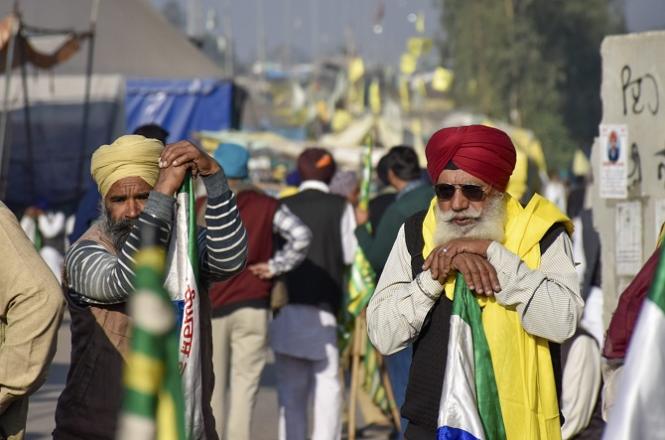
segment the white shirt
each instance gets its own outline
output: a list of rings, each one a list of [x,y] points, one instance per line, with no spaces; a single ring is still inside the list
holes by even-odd
[[[326,358],[326,345],[330,344],[336,347],[337,341],[337,325],[336,318],[331,312],[315,306],[299,304],[288,304],[279,311],[277,317],[270,323],[270,345],[273,351],[282,354],[310,360],[321,360]],[[344,264],[352,264],[357,246],[357,240],[354,233],[356,226],[355,216],[352,206],[347,202],[340,224],[341,240]],[[313,189],[328,193],[330,188],[324,183],[319,181],[307,180],[300,185],[299,191]]]

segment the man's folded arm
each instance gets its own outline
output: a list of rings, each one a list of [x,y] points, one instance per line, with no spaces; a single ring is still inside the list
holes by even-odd
[[[90,240],[83,240],[74,245],[65,256],[65,265],[67,270],[69,287],[73,290],[73,299],[83,303],[98,304],[111,304],[125,302],[130,294],[134,289],[134,257],[140,246],[140,228],[153,228],[158,236],[158,242],[166,248],[170,235],[172,222],[174,198],[170,197],[155,191],[151,191],[143,211],[139,216],[122,248],[117,251],[117,256],[112,254],[102,245]]]
[[[406,246],[404,229],[402,225],[395,241],[375,291],[368,305],[367,312],[368,333],[373,344],[382,354],[391,354],[401,350],[416,339],[430,310],[443,290],[442,285],[436,280],[432,280],[430,270],[422,272],[413,280],[411,269],[411,257]]]
[[[580,294],[579,280],[574,266],[572,254],[572,244],[567,234],[561,233],[541,257],[540,267],[536,270],[532,270],[516,255],[497,242],[493,242],[487,250],[488,259],[495,268],[502,290],[494,296],[501,305],[516,307],[525,330],[531,334],[556,342],[561,342],[571,337],[575,332],[584,304]]]

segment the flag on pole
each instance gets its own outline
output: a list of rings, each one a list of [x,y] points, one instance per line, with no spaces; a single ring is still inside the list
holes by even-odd
[[[352,264],[349,285],[349,301],[346,309],[354,316],[358,316],[369,300],[374,292],[376,275],[372,267],[361,248],[358,247],[354,256],[354,260]],[[372,164],[371,160],[372,156],[373,143],[371,137],[366,144],[363,154],[363,172],[360,186],[359,207],[367,211],[369,204],[369,199],[372,170]],[[365,224],[367,228],[371,228],[369,222]]]
[[[489,347],[484,332],[479,304],[467,287],[462,276],[457,274],[450,325],[447,360],[440,402],[438,422],[437,439],[481,440],[502,440],[506,437]]]
[[[665,386],[662,378],[665,373],[665,295],[665,259],[661,250],[659,263],[648,295],[641,309],[636,328],[633,334],[620,381],[615,403],[610,412],[604,435],[604,440],[625,439],[643,439],[661,437],[665,431]]]
[[[203,438],[204,428],[202,402],[200,311],[198,280],[198,263],[197,234],[193,185],[191,175],[188,176],[177,194],[175,229],[171,241],[169,252],[171,262],[165,284],[175,305],[179,338],[179,366],[185,403],[184,408],[186,433],[188,438]]]
[[[141,230],[141,248],[135,256],[136,291],[129,299],[129,313],[133,322],[130,349],[124,373],[124,395],[117,439],[147,440],[160,439],[185,440],[184,405],[180,376],[178,366],[178,338],[175,315],[169,295],[163,287],[165,267],[165,251],[158,246],[156,234],[147,227]]]

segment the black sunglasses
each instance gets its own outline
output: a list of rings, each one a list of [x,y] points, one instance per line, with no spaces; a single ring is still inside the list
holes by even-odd
[[[459,188],[467,199],[475,202],[483,200],[485,196],[485,190],[481,186],[470,184],[453,185],[453,184],[440,183],[435,185],[434,187],[436,195],[439,200],[448,201],[454,197],[455,191]]]

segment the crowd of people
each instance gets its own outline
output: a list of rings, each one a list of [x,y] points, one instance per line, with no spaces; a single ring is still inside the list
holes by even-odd
[[[601,349],[608,358],[625,356],[625,337],[620,347],[616,328],[610,327],[611,348],[604,340],[598,237],[592,227],[582,181],[568,192],[567,213],[560,210],[560,193],[553,202],[536,194],[525,206],[505,192],[517,158],[510,136],[495,128],[477,125],[441,129],[432,135],[426,147],[426,164],[421,164],[413,148],[403,145],[390,148],[376,165],[379,188],[367,209],[358,203],[359,183],[356,172],[338,169],[331,151],[309,147],[300,154],[289,180],[293,187],[284,197],[271,196],[250,180],[250,152],[242,145],[221,143],[212,157],[186,140],[167,144],[168,132],[154,125],[98,148],[91,157],[91,173],[95,183],[80,206],[70,243],[65,240],[65,217],[43,205],[28,209],[20,226],[5,205],[0,207],[0,239],[7,255],[0,298],[0,438],[23,438],[27,411],[27,396],[40,386],[55,351],[55,338],[65,304],[71,318],[71,365],[55,414],[54,439],[114,438],[122,399],[122,372],[128,356],[132,325],[126,303],[134,290],[134,263],[143,235],[152,233],[167,256],[174,226],[174,195],[189,172],[196,175],[206,194],[199,200],[198,265],[201,289],[201,359],[203,439],[250,440],[261,375],[271,350],[274,354],[279,422],[275,436],[282,440],[338,440],[343,428],[344,377],[339,375],[338,320],[346,292],[346,271],[360,248],[376,274],[377,287],[366,309],[369,340],[384,356],[396,404],[401,410],[401,431],[395,435],[412,440],[431,439],[459,428],[461,414],[478,408],[451,410],[457,386],[466,377],[449,345],[461,337],[452,315],[456,315],[455,297],[465,284],[480,308],[507,438],[598,438],[604,426],[601,411]],[[643,284],[629,286],[632,301],[624,308],[629,314],[644,295]],[[40,255],[19,228],[23,227],[35,243],[41,235]],[[307,424],[311,396],[312,426]]]

